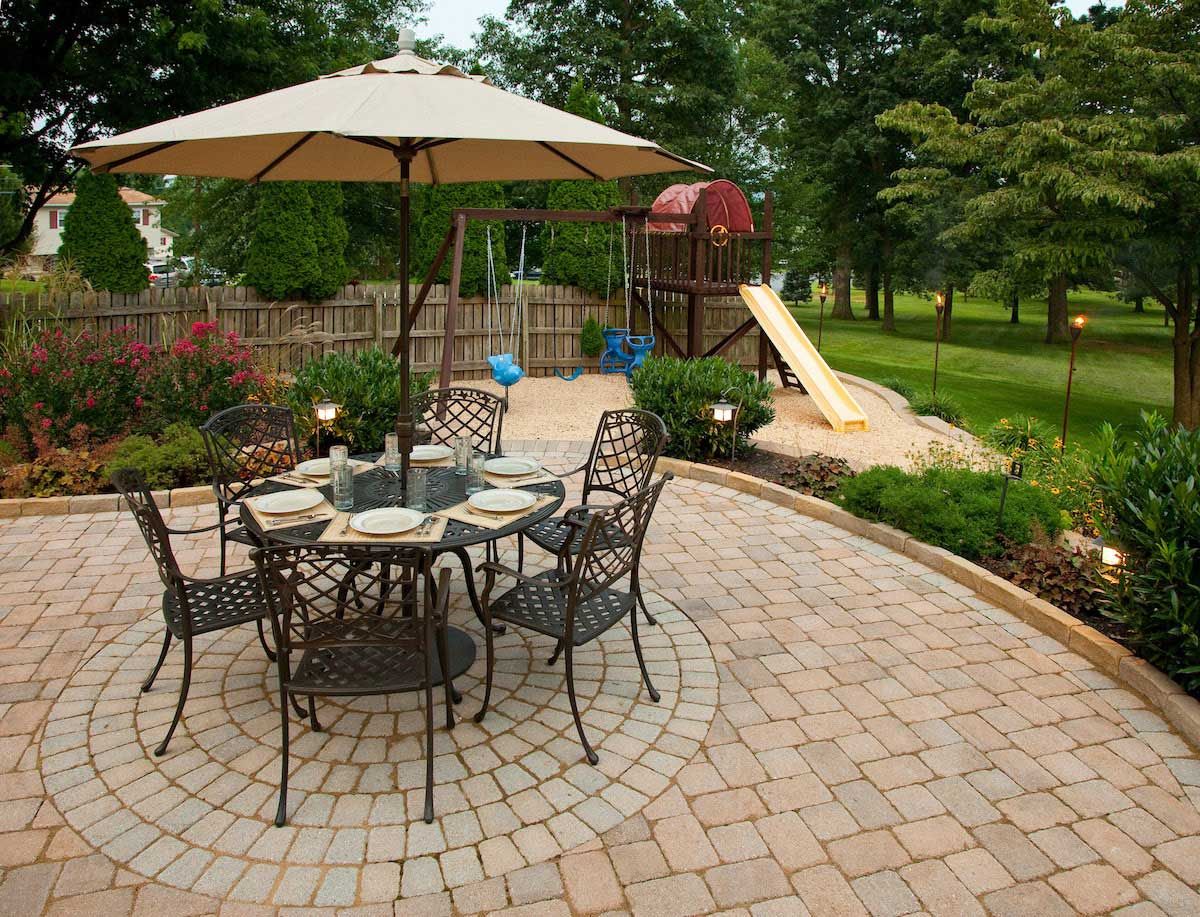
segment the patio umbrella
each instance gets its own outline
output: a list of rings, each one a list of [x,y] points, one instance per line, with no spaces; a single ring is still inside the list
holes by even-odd
[[[496,180],[604,179],[689,169],[708,172],[706,167],[671,153],[656,144],[501,90],[486,79],[417,56],[413,31],[401,29],[398,55],[332,73],[308,82],[80,145],[72,150],[97,172],[127,172],[234,178],[252,181],[286,180],[400,182],[400,338],[401,402],[398,422],[405,482],[412,435],[408,307],[410,180],[432,184]]]

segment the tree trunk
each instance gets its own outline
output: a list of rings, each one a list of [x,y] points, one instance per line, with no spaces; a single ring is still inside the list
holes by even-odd
[[[838,246],[836,264],[833,275],[834,295],[834,306],[831,314],[831,318],[854,320],[851,302],[851,247],[849,243],[844,243]]]
[[[1200,427],[1200,320],[1193,297],[1192,265],[1187,265],[1179,271],[1177,279],[1177,293],[1175,307],[1173,343],[1173,420],[1191,431]],[[1192,327],[1195,316],[1197,328],[1194,332]]]
[[[1134,313],[1138,314],[1142,314],[1145,312],[1144,305],[1144,297],[1140,296],[1134,297]]]
[[[1069,335],[1068,324],[1068,310],[1067,293],[1068,279],[1065,274],[1059,274],[1051,278],[1049,285],[1047,327],[1045,343],[1058,343],[1068,340]]]
[[[868,268],[865,278],[865,302],[868,319],[874,321],[880,321],[879,294],[879,269],[877,265],[872,265]]]
[[[1015,324],[1019,324],[1019,295],[1015,292],[1011,295],[1010,302],[1010,323]]]
[[[952,324],[952,317],[955,291],[953,285],[948,285],[945,290],[945,306],[942,319],[942,341],[944,342],[949,340],[951,336]]]
[[[894,311],[894,292],[892,284],[892,277],[890,271],[883,271],[883,305],[882,330],[893,333],[896,329]]]

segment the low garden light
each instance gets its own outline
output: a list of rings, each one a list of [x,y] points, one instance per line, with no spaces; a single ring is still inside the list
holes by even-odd
[[[1001,532],[1008,489],[1011,482],[1019,480],[1023,477],[1023,464],[1020,460],[1012,459],[1002,477],[996,529],[997,533]]]
[[[1125,553],[1115,547],[1105,544],[1103,538],[1097,538],[1094,542],[1100,556],[1100,562],[1102,566],[1110,568],[1119,568],[1124,566],[1126,559]]]
[[[734,461],[736,454],[738,417],[742,406],[742,399],[739,394],[739,402],[735,404],[728,400],[730,395],[735,390],[729,389],[722,393],[718,401],[710,405],[709,410],[714,421],[723,426],[727,424],[732,424],[731,452],[730,459]]]
[[[316,441],[316,456],[320,457],[320,435],[322,426],[332,422],[337,418],[341,405],[328,400],[324,400],[314,405],[314,412],[317,422],[315,427]]]
[[[1071,343],[1068,373],[1064,403],[1064,410],[1060,446],[1060,454],[1065,453],[1068,431],[1070,402],[1073,374],[1075,370],[1076,353],[1077,345],[1087,320],[1083,314],[1077,316],[1071,323],[1070,329]]]
[[[822,282],[819,289],[819,302],[820,304],[817,349],[820,353],[823,333],[823,322],[825,305],[828,294],[828,283]]]
[[[944,294],[939,290],[935,295],[934,303],[936,314],[935,349],[935,359],[933,371],[932,392],[936,396],[938,371],[940,356],[940,344],[942,337],[943,319],[946,306]]]

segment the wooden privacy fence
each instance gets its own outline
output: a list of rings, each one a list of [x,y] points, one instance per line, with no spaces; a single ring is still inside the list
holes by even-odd
[[[150,345],[168,343],[187,334],[193,322],[216,321],[222,332],[233,332],[260,351],[268,366],[292,372],[325,352],[353,352],[376,346],[389,352],[399,333],[398,289],[396,285],[348,285],[335,297],[320,303],[262,300],[252,287],[152,288],[136,294],[76,293],[65,296],[0,292],[0,317],[4,321],[54,319],[74,329],[102,332],[131,325],[138,339]],[[490,308],[481,297],[462,299],[454,340],[454,379],[482,379],[491,374],[486,356],[507,351],[514,340],[518,361],[530,376],[548,376],[558,367],[567,372],[581,364],[587,372],[598,372],[598,358],[580,356],[580,333],[587,316],[594,316],[602,325],[625,326],[626,318],[624,295],[620,290],[610,301],[575,287],[531,285],[526,288],[525,319],[513,337],[513,288],[507,285]],[[412,329],[413,366],[418,370],[437,370],[441,357],[445,325],[447,286],[434,285]],[[707,299],[704,349],[711,347],[748,318],[749,312],[739,297]],[[655,293],[654,307],[659,320],[680,337],[686,336],[686,296]],[[726,355],[748,367],[757,365],[757,328],[746,334]],[[631,310],[634,333],[649,333],[646,312],[634,304]],[[655,352],[664,351],[661,339]]]

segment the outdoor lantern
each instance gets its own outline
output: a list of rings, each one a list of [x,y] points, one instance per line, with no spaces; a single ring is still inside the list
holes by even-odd
[[[737,412],[737,407],[731,403],[722,399],[709,407],[715,422],[723,424],[732,422]]]
[[[322,423],[327,423],[332,422],[336,418],[340,408],[339,404],[326,400],[316,404],[314,408],[317,420]]]
[[[1126,558],[1124,553],[1116,548],[1105,544],[1103,538],[1097,537],[1093,542],[1100,555],[1100,564],[1106,567],[1118,568],[1124,566]]]

